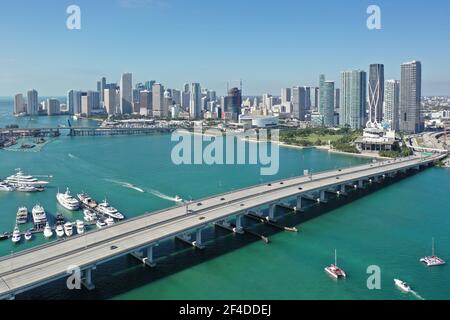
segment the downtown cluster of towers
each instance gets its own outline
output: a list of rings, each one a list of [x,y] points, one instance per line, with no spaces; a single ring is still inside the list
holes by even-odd
[[[86,91],[70,90],[67,95],[67,104],[63,105],[56,99],[47,99],[39,103],[37,91],[33,89],[27,92],[26,100],[21,93],[15,96],[15,114],[34,115],[45,114],[49,115],[64,114],[89,116],[106,113],[110,115],[138,114],[162,119],[175,118],[200,119],[205,118],[231,120],[238,120],[240,115],[277,116],[296,119],[317,126],[334,127],[339,126],[353,129],[372,128],[389,129],[411,133],[423,131],[423,121],[421,117],[421,80],[422,68],[419,60],[401,64],[401,80],[385,80],[383,64],[371,64],[368,79],[365,71],[360,70],[344,71],[341,75],[341,89],[335,88],[334,81],[327,81],[324,75],[320,76],[319,87],[303,87],[283,88],[280,98],[265,94],[261,100],[257,97],[243,101],[242,96],[242,87],[229,89],[227,95],[219,98],[214,90],[203,89],[199,83],[185,84],[181,90],[165,88],[162,84],[150,80],[133,86],[132,73],[125,73],[121,76],[120,83],[107,83],[105,76],[97,83],[97,90]]]

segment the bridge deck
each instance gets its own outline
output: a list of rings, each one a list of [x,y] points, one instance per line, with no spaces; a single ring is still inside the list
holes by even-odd
[[[149,214],[118,224],[114,226],[69,239],[55,242],[0,259],[0,297],[10,293],[17,294],[44,283],[65,276],[68,269],[73,266],[84,268],[108,261],[162,240],[221,220],[256,207],[274,203],[282,199],[309,193],[323,189],[377,176],[430,163],[443,156],[434,156],[424,159],[415,157],[406,159],[359,166],[341,170],[337,170],[315,174],[312,180],[309,176],[305,177],[299,177],[262,185],[240,190],[194,202],[189,207],[193,212],[187,215],[185,206],[174,207],[153,214]],[[111,247],[116,245],[117,249],[112,251]],[[201,206],[196,205],[201,202]]]

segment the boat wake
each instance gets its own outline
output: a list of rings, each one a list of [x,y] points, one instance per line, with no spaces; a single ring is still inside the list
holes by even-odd
[[[74,155],[70,153],[68,154],[69,158],[74,159],[80,159]]]
[[[162,199],[165,200],[172,202],[179,202],[179,199],[164,194],[156,190],[150,190],[150,193],[157,197]]]
[[[411,291],[411,294],[419,300],[425,300],[425,298],[424,298],[416,292],[415,291]]]
[[[104,180],[121,186],[126,188],[134,190],[141,193],[145,193],[146,192],[142,189],[130,183],[126,182],[119,181],[110,179],[106,179]]]

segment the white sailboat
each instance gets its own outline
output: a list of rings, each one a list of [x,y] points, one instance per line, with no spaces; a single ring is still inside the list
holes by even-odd
[[[335,279],[346,278],[346,274],[344,270],[338,267],[337,262],[337,250],[335,250],[335,263],[325,268],[325,271]]]

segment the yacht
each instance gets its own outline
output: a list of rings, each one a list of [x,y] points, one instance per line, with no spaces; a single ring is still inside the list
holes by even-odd
[[[56,225],[64,225],[65,221],[65,219],[63,215],[64,214],[58,213],[56,217]]]
[[[40,205],[36,205],[32,210],[33,220],[36,225],[41,226],[39,225],[44,225],[47,221],[46,214],[44,208]]]
[[[32,234],[30,230],[28,230],[25,234],[25,239],[26,241],[30,241],[32,238]]]
[[[330,275],[336,279],[345,278],[346,278],[346,274],[344,270],[343,270],[337,266],[337,252],[335,249],[335,263],[325,268],[325,271]]]
[[[44,231],[44,237],[48,239],[49,237],[50,239],[53,235],[53,232],[48,222],[47,221]]]
[[[80,205],[80,202],[75,198],[70,195],[70,193],[69,188],[67,188],[65,193],[57,193],[56,197],[60,205],[67,209],[71,211],[75,211],[79,209]]]
[[[71,237],[73,234],[73,224],[69,222],[65,224],[64,225],[64,231],[67,237]]]
[[[28,210],[26,207],[22,207],[18,209],[16,216],[16,223],[19,224],[26,224],[28,221]]]
[[[435,242],[433,237],[432,242],[432,255],[430,256],[425,257],[419,260],[429,267],[441,266],[446,264],[446,262],[442,259],[436,256],[435,253]]]
[[[97,228],[101,229],[106,227],[107,225],[104,221],[100,220],[98,220],[96,224]]]
[[[77,233],[80,235],[85,233],[85,229],[84,222],[81,220],[77,220],[76,223]]]
[[[398,279],[394,279],[394,282],[397,287],[401,290],[407,293],[412,292],[412,288],[405,282],[402,281]]]
[[[16,169],[16,174],[13,175],[9,177],[5,180],[6,182],[15,186],[25,185],[30,186],[44,186],[48,184],[50,182],[44,181],[40,181],[34,177],[29,175],[25,175],[21,169]]]
[[[108,200],[104,200],[103,202],[98,205],[97,210],[100,213],[108,217],[119,220],[123,220],[124,218],[124,216],[116,209],[110,206],[110,204],[106,201]]]
[[[105,221],[105,223],[108,225],[106,226],[111,226],[115,224],[115,222],[113,218],[107,218]]]
[[[56,227],[56,230],[55,231],[57,236],[59,237],[63,237],[65,233],[64,230],[64,228],[62,224],[58,224]]]
[[[87,209],[86,209],[83,211],[84,215],[84,220],[87,222],[92,222],[96,220],[97,220],[97,215],[94,211]]]
[[[91,209],[95,209],[98,205],[98,203],[88,195],[84,193],[80,194],[77,195],[77,196],[81,203],[87,207]]]
[[[17,225],[16,226],[13,233],[12,237],[12,241],[13,243],[17,243],[20,242],[21,238],[21,234],[19,229]]]
[[[4,182],[0,182],[0,191],[11,192],[15,190],[16,189],[12,186]]]
[[[41,189],[33,186],[27,185],[18,185],[15,190],[18,192],[31,193],[41,191]]]

